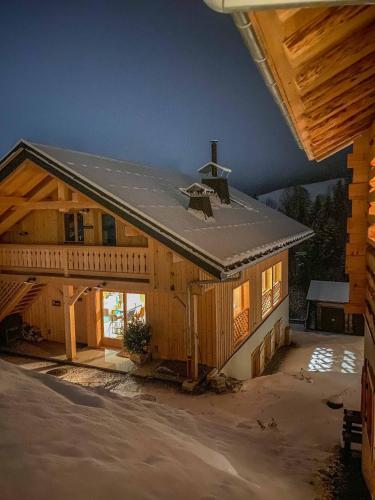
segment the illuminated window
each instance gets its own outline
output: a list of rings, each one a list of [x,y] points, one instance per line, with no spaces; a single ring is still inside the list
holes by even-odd
[[[249,331],[249,281],[247,281],[239,286],[233,289],[233,310],[234,332],[234,344],[236,345],[248,335]]]
[[[102,295],[103,299],[102,306],[104,338],[117,339],[121,337],[126,320],[127,323],[134,318],[138,318],[145,321],[146,317],[145,306],[145,294],[135,293],[128,293],[107,291],[103,291]]]
[[[282,264],[283,263],[279,262],[262,272],[262,318],[266,316],[272,309],[281,299],[281,295],[282,273]]]
[[[78,212],[76,213],[64,213],[64,234],[65,242],[76,243],[84,243],[84,235],[83,214]]]

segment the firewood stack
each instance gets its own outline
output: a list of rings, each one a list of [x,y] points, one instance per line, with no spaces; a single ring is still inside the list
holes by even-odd
[[[32,343],[38,343],[42,341],[43,339],[40,328],[39,328],[35,326],[24,323],[22,326],[21,332],[21,337],[25,340]]]

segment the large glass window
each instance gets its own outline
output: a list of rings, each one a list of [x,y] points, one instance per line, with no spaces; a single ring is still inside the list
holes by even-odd
[[[116,245],[116,224],[115,219],[112,215],[108,214],[102,214],[102,241],[103,245],[114,246]]]
[[[78,212],[76,213],[64,213],[64,234],[65,242],[78,243],[84,243],[84,235],[83,214]]]
[[[145,304],[145,294],[135,293],[114,292],[110,291],[103,291],[103,332],[105,338],[114,339],[118,339],[122,333],[126,322],[130,321],[135,317],[145,321],[146,317]]]
[[[283,263],[279,262],[262,272],[262,318],[265,317],[280,300],[281,298],[282,272],[282,264]]]

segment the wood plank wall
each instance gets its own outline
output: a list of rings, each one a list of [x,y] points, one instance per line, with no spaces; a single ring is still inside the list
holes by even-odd
[[[350,291],[350,301],[345,307],[345,312],[350,313],[363,314],[365,310],[366,284],[366,249],[368,236],[375,238],[375,234],[372,229],[368,227],[371,208],[371,205],[369,209],[369,179],[373,176],[370,163],[372,159],[372,155],[374,139],[374,125],[357,139],[356,139],[353,145],[353,152],[349,154],[347,160],[348,168],[352,169],[352,182],[349,186],[349,198],[351,201],[351,215],[348,219],[347,229],[348,235],[348,242],[346,248],[346,271],[349,275]]]
[[[288,294],[288,250],[269,258],[245,270],[243,274],[242,280],[236,283],[228,283],[215,286],[216,300],[215,308],[216,312],[217,346],[217,365],[221,368],[234,352],[233,331],[233,289],[249,279],[250,285],[250,335],[257,329],[266,318],[262,318],[261,307],[262,301],[262,286],[261,277],[263,271],[278,262],[282,261],[282,283],[281,302]],[[229,303],[232,307],[227,307]]]

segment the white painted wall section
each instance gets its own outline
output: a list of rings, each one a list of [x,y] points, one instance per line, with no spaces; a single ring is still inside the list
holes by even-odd
[[[281,345],[285,345],[284,335],[285,327],[289,325],[289,297],[286,297],[282,303],[274,310],[260,326],[228,361],[220,371],[226,375],[241,380],[246,380],[251,378],[252,374],[252,354],[258,346],[262,344],[266,335],[271,331],[277,321],[281,318]],[[264,349],[261,349],[261,370],[263,369]],[[272,339],[272,351],[274,351],[274,339]]]

